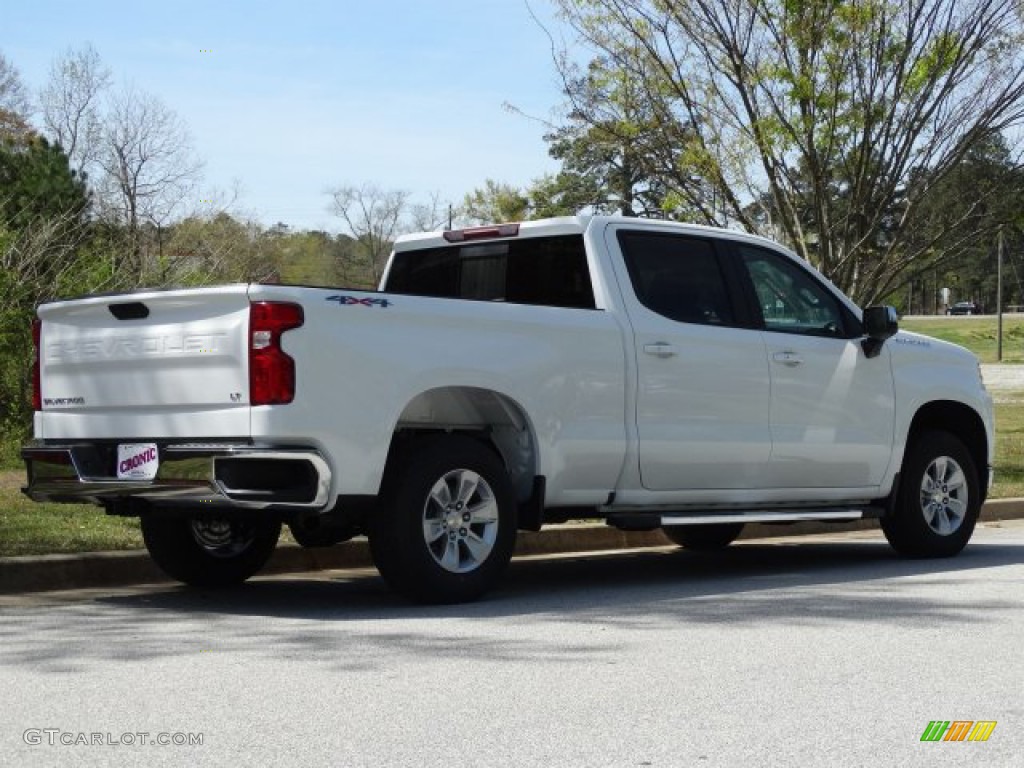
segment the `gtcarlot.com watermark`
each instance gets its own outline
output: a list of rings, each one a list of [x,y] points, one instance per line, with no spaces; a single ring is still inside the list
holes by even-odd
[[[204,733],[166,732],[77,732],[54,728],[30,728],[23,732],[23,743],[32,746],[116,746],[120,747],[157,746],[203,746]]]

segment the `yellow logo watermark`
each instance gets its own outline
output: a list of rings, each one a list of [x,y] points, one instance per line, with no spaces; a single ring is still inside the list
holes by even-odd
[[[998,721],[930,721],[924,731],[920,740],[932,742],[941,741],[988,741]]]

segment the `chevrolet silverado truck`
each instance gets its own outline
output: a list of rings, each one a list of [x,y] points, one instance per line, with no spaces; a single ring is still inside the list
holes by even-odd
[[[474,599],[495,585],[513,552],[517,532],[576,518],[600,518],[621,529],[661,529],[678,545],[702,550],[727,546],[748,522],[849,521],[875,516],[895,551],[910,557],[950,557],[967,545],[992,479],[993,410],[975,357],[960,347],[900,330],[892,307],[859,308],[792,252],[764,239],[720,229],[617,217],[577,217],[404,236],[396,242],[378,291],[257,284],[86,297],[41,305],[35,325],[34,438],[23,450],[31,499],[99,504],[109,514],[139,517],[145,544],[157,564],[175,580],[212,587],[242,582],[266,564],[286,523],[301,546],[325,546],[366,534],[378,571],[393,588],[416,601],[451,602]]]

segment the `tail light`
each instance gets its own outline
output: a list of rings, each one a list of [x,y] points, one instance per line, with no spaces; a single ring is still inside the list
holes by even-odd
[[[42,411],[41,380],[41,330],[42,324],[40,319],[36,318],[32,324],[32,338],[34,350],[34,354],[32,370],[32,405],[34,411]]]
[[[284,332],[302,326],[304,320],[303,309],[298,304],[275,302],[255,302],[250,305],[249,328],[249,400],[251,405],[289,404],[295,397],[295,369],[294,360],[281,349],[281,337]]]

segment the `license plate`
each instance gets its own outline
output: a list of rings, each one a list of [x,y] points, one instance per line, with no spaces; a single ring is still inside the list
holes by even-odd
[[[117,478],[131,480],[150,480],[155,478],[159,464],[158,450],[156,443],[147,443],[143,444],[119,444],[117,458]]]

